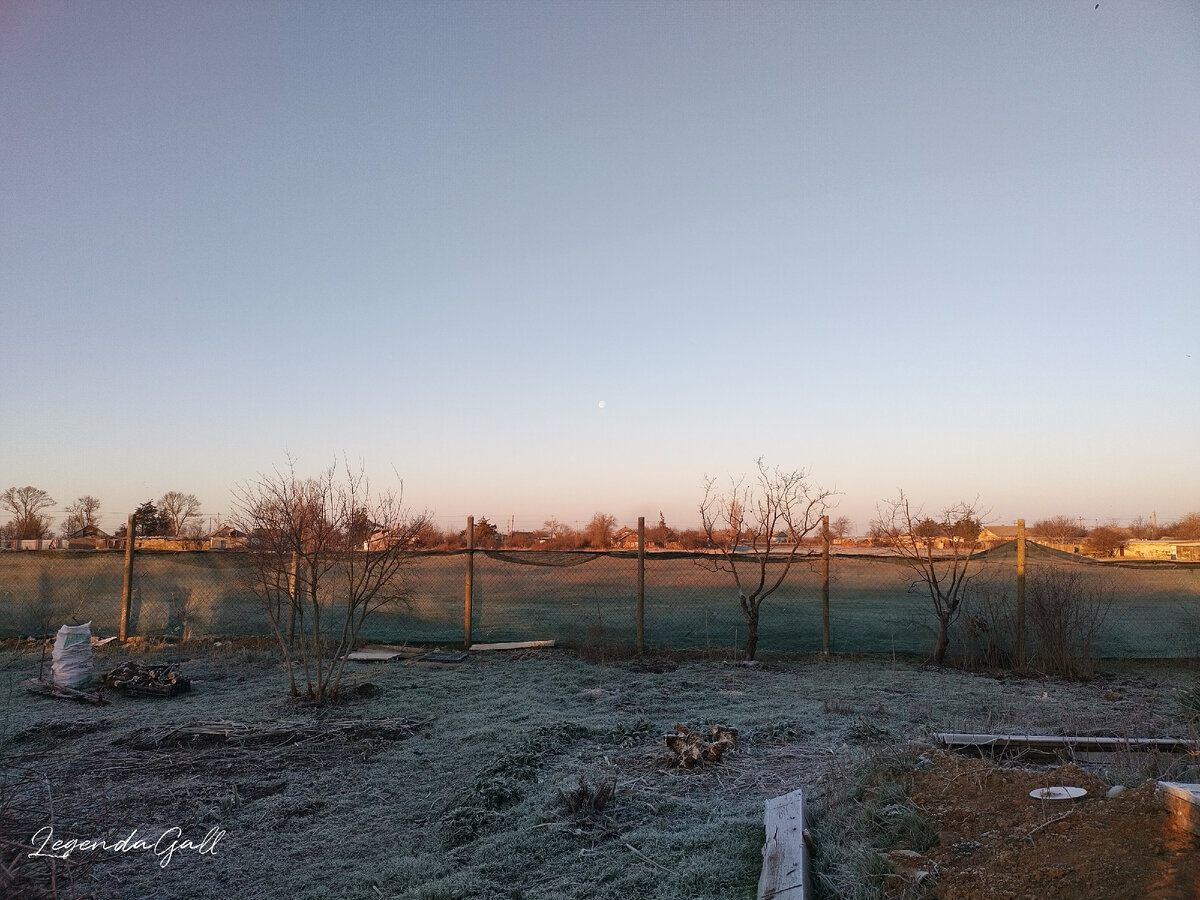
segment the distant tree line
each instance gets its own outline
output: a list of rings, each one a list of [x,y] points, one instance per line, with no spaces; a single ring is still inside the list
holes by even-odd
[[[1161,539],[1200,540],[1200,512],[1192,512],[1175,521],[1159,524],[1140,516],[1123,526],[1113,521],[1086,529],[1080,519],[1060,514],[1035,521],[1029,529],[1030,537],[1061,547],[1072,547],[1101,556],[1118,554],[1128,541]],[[46,490],[29,485],[9,488],[0,494],[0,507],[11,516],[0,528],[0,540],[33,540],[77,534],[85,529],[97,527],[101,501],[92,495],[83,495],[69,504],[56,532],[54,518],[49,514],[58,505]],[[483,549],[612,550],[619,530],[617,518],[599,511],[580,528],[551,517],[540,528],[504,533],[484,516],[475,520],[474,547]],[[191,493],[168,491],[156,500],[145,500],[134,512],[135,536],[197,539],[204,536],[200,501]],[[713,549],[713,538],[700,528],[680,529],[669,526],[660,512],[657,523],[644,528],[648,548],[686,550]],[[426,517],[412,542],[418,549],[461,549],[467,546],[465,529],[443,529]],[[829,535],[835,543],[853,539],[851,520],[843,516],[830,520]],[[877,546],[892,543],[886,529],[874,521],[866,534]],[[914,522],[918,537],[925,532],[934,533],[936,522]],[[125,523],[115,530],[113,537],[125,538]],[[735,542],[753,538],[748,528]],[[808,535],[808,542],[820,540],[820,535]],[[981,524],[972,520],[969,527]]]
[[[1084,527],[1081,520],[1062,515],[1036,521],[1031,528],[1031,535],[1048,543],[1062,547],[1075,545],[1096,555],[1105,556],[1117,555],[1130,540],[1157,540],[1167,538],[1179,540],[1200,540],[1200,512],[1192,512],[1175,521],[1158,525],[1139,516],[1127,526],[1122,526],[1114,521],[1088,529]]]
[[[612,550],[621,543],[618,539],[626,530],[618,528],[617,517],[598,511],[586,525],[578,527],[560,521],[555,517],[546,520],[539,529],[503,532],[485,516],[476,518],[474,524],[473,546],[477,549],[603,550]],[[705,535],[700,529],[676,529],[668,526],[660,512],[658,525],[645,528],[645,540],[648,547],[691,550],[707,546]],[[467,529],[443,529],[431,521],[427,521],[418,532],[414,544],[418,549],[435,550],[455,550],[467,547]]]
[[[139,536],[154,536],[195,539],[203,536],[201,504],[194,494],[168,490],[157,502],[148,499],[134,512],[135,534]],[[11,487],[0,494],[0,507],[12,516],[0,529],[0,540],[39,540],[56,536],[53,519],[49,513],[58,505],[47,491],[30,485],[22,487]],[[66,507],[66,514],[59,526],[59,536],[68,537],[90,528],[98,528],[98,515],[102,501],[91,495],[83,495]],[[115,533],[115,537],[124,537],[127,529],[123,523]]]

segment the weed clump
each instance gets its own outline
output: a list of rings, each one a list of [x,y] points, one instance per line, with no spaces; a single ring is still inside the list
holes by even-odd
[[[558,795],[560,801],[569,813],[577,818],[590,819],[601,815],[616,793],[616,779],[598,781],[594,787],[589,786],[584,776],[580,773],[576,787],[569,791],[559,790]]]
[[[888,848],[904,848],[922,854],[937,843],[937,834],[923,813],[910,801],[911,775],[916,762],[910,753],[895,757],[875,758],[856,780],[841,792],[823,797],[813,828],[814,841],[815,895],[818,899],[875,900],[881,896],[891,867],[881,851]]]

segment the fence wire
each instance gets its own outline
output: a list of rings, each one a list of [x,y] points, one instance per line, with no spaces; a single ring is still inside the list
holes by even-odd
[[[558,551],[453,551],[414,555],[407,573],[410,600],[372,615],[360,635],[365,641],[449,645],[463,643],[467,562],[472,562],[471,633],[472,642],[551,640],[566,646],[596,645],[632,648],[637,638],[637,554]],[[1097,561],[1048,550],[1030,542],[1026,574],[1026,647],[1031,659],[1053,651],[1054,641],[1086,642],[1087,652],[1098,658],[1175,658],[1200,656],[1200,563],[1160,561]],[[267,615],[249,585],[247,559],[239,552],[139,551],[136,555],[128,635],[185,639],[268,636],[273,633]],[[121,615],[124,557],[119,551],[0,551],[0,637],[50,637],[60,625],[90,621],[95,635],[117,634]],[[930,599],[911,571],[896,555],[832,555],[830,563],[829,604],[830,649],[837,654],[928,654],[937,624]],[[644,573],[644,639],[647,649],[736,650],[745,646],[746,628],[731,575],[704,567],[704,556],[684,553],[646,553]],[[974,564],[980,576],[955,620],[950,656],[1002,664],[1015,648],[1017,579],[1015,545],[1009,544],[985,553]],[[758,649],[762,651],[806,652],[822,650],[822,578],[819,556],[797,561],[777,591],[762,604]],[[1066,603],[1044,587],[1053,578],[1070,582]]]

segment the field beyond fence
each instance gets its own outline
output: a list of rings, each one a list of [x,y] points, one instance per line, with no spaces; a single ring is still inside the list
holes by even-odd
[[[635,646],[638,562],[636,552],[507,551],[425,553],[414,555],[410,572],[410,603],[381,611],[366,622],[363,640],[458,645],[464,641],[465,576],[469,552],[473,563],[471,637],[474,642],[552,640],[565,645],[600,644],[615,649]],[[1073,573],[1100,599],[1102,615],[1089,644],[1091,655],[1103,658],[1180,658],[1200,655],[1200,563],[1095,561],[1028,544],[1027,578],[1051,569]],[[239,552],[137,552],[128,629],[129,635],[188,639],[271,635],[268,618],[248,586],[246,560]],[[120,620],[124,556],[118,551],[0,551],[0,637],[51,636],[61,624],[91,621],[94,635],[117,634]],[[830,561],[829,598],[830,650],[835,653],[924,654],[929,651],[936,622],[929,599],[898,556],[833,554]],[[703,568],[699,554],[651,551],[645,555],[644,640],[647,649],[737,650],[747,635],[731,576]],[[985,658],[1012,647],[1011,611],[1017,589],[1015,541],[982,553],[978,561],[985,587],[967,603],[957,622],[950,655]],[[780,589],[763,603],[759,650],[804,652],[822,650],[821,557],[810,557],[794,566]]]

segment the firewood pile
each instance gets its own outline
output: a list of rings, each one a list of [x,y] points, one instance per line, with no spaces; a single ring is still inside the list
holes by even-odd
[[[145,664],[134,661],[127,661],[110,670],[101,677],[102,683],[129,694],[171,697],[191,690],[190,680],[180,675],[172,664]]]
[[[677,722],[674,734],[665,736],[665,741],[673,755],[667,758],[669,763],[679,768],[689,769],[718,764],[726,751],[734,747],[738,733],[736,729],[718,725],[710,727],[708,738],[698,732],[694,732],[684,725]]]

